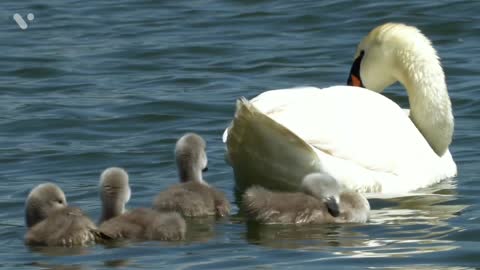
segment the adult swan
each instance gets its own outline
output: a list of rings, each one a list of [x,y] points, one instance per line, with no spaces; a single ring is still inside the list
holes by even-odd
[[[350,86],[336,86],[323,89],[308,87],[267,91],[249,101],[243,98],[238,101],[235,117],[230,127],[225,131],[223,138],[227,146],[226,158],[234,170],[237,187],[242,190],[254,184],[273,189],[288,190],[297,190],[306,174],[316,171],[327,173],[337,179],[345,188],[362,192],[383,193],[406,193],[456,175],[457,169],[448,148],[452,140],[454,122],[444,74],[435,50],[428,39],[417,28],[403,24],[387,23],[372,30],[359,44],[348,81]],[[398,80],[407,90],[410,107],[409,114],[388,98],[378,93]]]

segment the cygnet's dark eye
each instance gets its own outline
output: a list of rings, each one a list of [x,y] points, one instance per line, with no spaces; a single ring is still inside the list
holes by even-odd
[[[60,200],[60,199],[56,201],[57,203],[62,204],[63,204],[63,200]]]

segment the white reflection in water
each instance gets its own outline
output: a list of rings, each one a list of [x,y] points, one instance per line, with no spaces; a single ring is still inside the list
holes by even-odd
[[[327,251],[336,256],[357,257],[409,257],[417,254],[448,251],[459,248],[453,241],[445,240],[446,236],[463,228],[450,224],[447,220],[459,216],[467,206],[456,204],[456,191],[454,181],[446,181],[428,189],[421,190],[416,194],[369,199],[372,207],[370,221],[366,224],[345,224],[309,225],[302,226],[294,225],[264,225],[247,222],[247,239],[250,243],[275,248]]]

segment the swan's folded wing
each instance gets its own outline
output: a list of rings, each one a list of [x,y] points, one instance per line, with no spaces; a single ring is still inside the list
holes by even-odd
[[[234,170],[237,187],[241,190],[246,188],[254,184],[273,189],[278,189],[293,190],[297,189],[303,176],[309,173],[320,170],[319,165],[319,160],[312,148],[304,141],[287,129],[256,109],[247,99],[242,99],[237,102],[237,110],[229,133],[227,142],[228,152],[228,159]]]
[[[431,160],[437,158],[424,138],[404,112],[396,103],[377,93],[360,88],[339,86],[327,88],[322,90],[306,89],[298,93],[294,91],[284,92],[278,93],[278,98],[273,98],[275,91],[269,91],[267,96],[263,94],[251,101],[258,109],[280,124],[286,127],[309,144],[318,149],[330,155],[343,159],[352,161],[368,169],[395,174],[411,171],[421,172],[419,166],[425,166],[428,162],[423,163],[422,160]],[[268,102],[264,101],[261,96],[268,97]],[[275,107],[272,101],[277,102],[279,106]]]
[[[282,110],[282,108],[287,108],[290,103],[295,102],[300,102],[309,95],[311,94],[315,95],[315,92],[321,91],[321,89],[314,87],[302,87],[283,89],[272,90],[264,92],[248,102],[255,105],[255,107],[259,108],[263,113],[268,115],[273,113],[278,110]],[[222,139],[223,143],[227,143],[229,130],[231,126],[225,129],[222,135]]]

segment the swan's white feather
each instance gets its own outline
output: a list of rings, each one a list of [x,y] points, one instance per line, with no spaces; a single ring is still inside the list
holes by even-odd
[[[380,94],[362,88],[343,86],[336,86],[323,89],[313,87],[273,90],[265,92],[251,100],[251,104],[267,117],[257,117],[248,119],[256,122],[256,126],[264,126],[264,141],[260,136],[250,145],[243,142],[241,146],[249,151],[248,159],[233,157],[230,153],[230,159],[236,159],[237,165],[239,161],[252,163],[253,151],[258,150],[264,161],[278,163],[276,167],[286,168],[286,171],[295,170],[299,176],[304,173],[296,165],[273,156],[269,157],[265,151],[260,152],[259,145],[265,148],[269,146],[274,147],[278,140],[274,140],[282,131],[278,128],[272,128],[269,121],[273,120],[296,135],[288,140],[296,138],[307,143],[314,152],[318,161],[317,168],[331,175],[348,188],[365,192],[399,193],[411,191],[429,185],[456,174],[456,167],[448,151],[442,158],[437,156],[404,111],[397,104]],[[280,173],[270,171],[271,175],[250,173],[248,175],[262,175],[263,179],[255,179],[261,183],[276,182]],[[243,110],[238,110],[233,124],[235,128],[228,135],[228,140],[236,130],[241,129],[242,122],[235,122],[242,114]],[[290,179],[292,185],[299,183],[298,179]],[[289,143],[281,146],[288,152]],[[249,127],[249,133],[258,132]],[[243,181],[242,177],[237,177],[237,181]],[[251,170],[256,168],[244,167]],[[241,186],[245,184],[236,182]],[[270,183],[266,186],[274,185]]]
[[[387,23],[373,29],[359,44],[350,79],[355,78],[368,89],[345,86],[338,86],[322,89],[307,87],[266,91],[250,101],[242,100],[237,104],[237,112],[230,128],[225,131],[223,138],[227,145],[227,160],[234,169],[237,185],[240,189],[251,184],[262,185],[269,188],[292,189],[297,188],[303,176],[315,170],[327,172],[347,188],[365,192],[406,193],[456,175],[457,169],[448,148],[452,140],[454,120],[444,74],[437,55],[428,38],[415,27],[393,23]],[[397,104],[378,93],[396,81],[405,86],[409,97],[410,111],[402,110]]]

